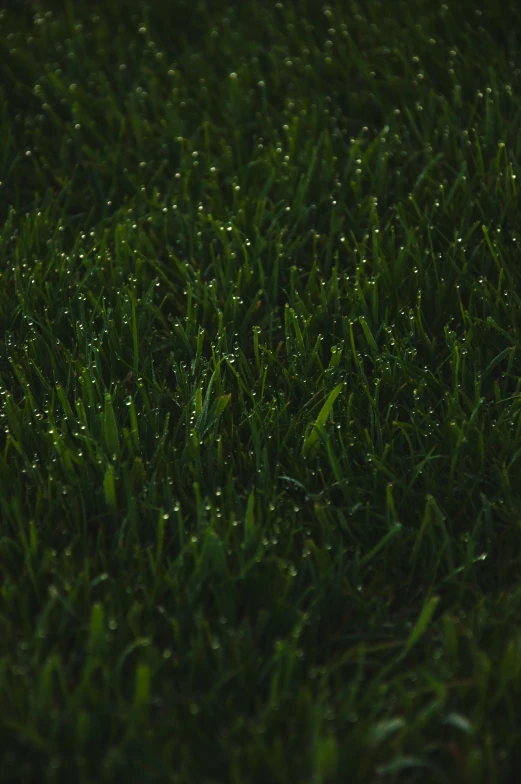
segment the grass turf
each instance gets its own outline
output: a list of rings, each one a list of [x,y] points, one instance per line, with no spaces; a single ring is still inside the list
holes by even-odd
[[[8,782],[169,782],[173,784],[373,782],[502,782],[518,780],[521,682],[521,417],[519,203],[521,14],[509,3],[369,2],[149,2],[5,4],[1,14],[0,287],[0,780]]]

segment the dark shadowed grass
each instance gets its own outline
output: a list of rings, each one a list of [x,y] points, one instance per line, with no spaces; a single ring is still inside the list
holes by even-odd
[[[328,782],[516,782],[521,768],[519,705],[521,694],[521,365],[519,352],[521,99],[520,16],[513,3],[366,2],[362,3],[137,2],[6,4],[0,16],[0,706],[0,780],[7,782],[170,782],[174,784],[324,784]]]

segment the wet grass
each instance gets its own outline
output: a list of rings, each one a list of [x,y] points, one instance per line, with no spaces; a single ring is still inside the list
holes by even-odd
[[[0,16],[0,259],[0,780],[8,782],[170,782],[174,784],[322,784],[328,782],[514,782],[520,768],[521,628],[521,440],[519,190],[521,146],[520,14],[508,5],[428,2],[228,3],[177,0],[172,6],[150,2],[7,4]]]

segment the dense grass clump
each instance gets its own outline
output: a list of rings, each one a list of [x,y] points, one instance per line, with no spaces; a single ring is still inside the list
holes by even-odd
[[[515,783],[520,775],[521,623],[521,392],[520,313],[521,14],[515,3],[419,0],[258,3],[196,0],[4,3],[0,27],[0,782],[228,784],[307,784],[384,782]]]

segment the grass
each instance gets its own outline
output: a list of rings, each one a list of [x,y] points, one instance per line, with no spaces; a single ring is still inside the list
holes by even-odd
[[[329,782],[515,782],[520,770],[521,626],[521,412],[519,202],[521,91],[521,14],[512,3],[371,2],[225,3],[218,1],[45,3],[5,3],[0,22],[0,257],[0,780],[4,782],[170,782],[174,784],[325,784]]]

